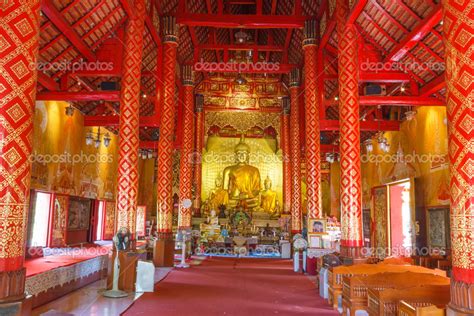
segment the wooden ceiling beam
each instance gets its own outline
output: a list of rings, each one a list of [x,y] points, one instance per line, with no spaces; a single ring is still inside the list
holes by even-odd
[[[273,16],[269,15],[249,15],[213,14],[204,14],[180,13],[176,15],[177,23],[185,25],[214,27],[225,28],[246,28],[255,29],[259,28],[261,29],[284,28],[301,28],[304,26],[304,22],[307,18],[305,16],[297,15],[277,15]]]
[[[49,19],[64,35],[71,43],[87,60],[92,61],[96,61],[97,59],[95,55],[89,47],[83,40],[74,30],[71,26],[61,14],[57,9],[54,4],[51,0],[41,0],[41,10]]]
[[[403,57],[419,42],[441,21],[442,17],[442,12],[441,5],[437,5],[433,10],[433,12],[427,17],[421,21],[419,23],[411,32],[407,34],[403,40],[399,42],[391,52],[386,56],[385,61],[399,61]]]

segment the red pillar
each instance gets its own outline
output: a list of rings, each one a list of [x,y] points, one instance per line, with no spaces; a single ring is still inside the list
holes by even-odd
[[[472,52],[472,25],[474,25],[474,10],[473,1],[466,1],[444,0],[443,4],[444,10],[444,25],[446,73],[446,93],[449,141],[451,218],[452,271],[451,290],[451,301],[448,307],[447,315],[474,315],[474,175],[473,171],[474,163],[474,130],[472,126],[474,115],[473,95],[474,85],[472,78],[474,71],[474,56]]]
[[[291,171],[290,148],[290,98],[283,98],[283,109],[281,119],[281,144],[283,164],[283,214],[289,214],[291,206],[291,194],[292,188]]]
[[[341,253],[346,256],[356,258],[361,257],[361,250],[363,245],[362,230],[362,208],[360,150],[359,98],[358,82],[359,76],[357,31],[355,25],[346,23],[349,10],[347,0],[338,0],[336,8],[337,28],[339,42],[338,43],[339,105],[340,137],[341,194],[341,224],[342,228],[341,243]]]
[[[2,3],[2,33],[3,43],[0,56],[0,128],[0,276],[1,283],[0,292],[0,314],[6,311],[7,306],[3,303],[9,303],[21,305],[21,301],[25,296],[25,268],[23,267],[25,252],[27,218],[29,206],[30,176],[30,158],[32,147],[33,114],[36,91],[37,76],[36,65],[38,53],[39,29],[39,0],[26,1],[13,0]]]
[[[183,82],[183,125],[183,134],[181,149],[180,169],[179,178],[179,186],[180,210],[178,218],[178,227],[181,229],[191,228],[192,217],[191,212],[191,208],[184,208],[181,202],[185,199],[192,199],[192,186],[193,166],[192,155],[194,139],[194,79],[193,72],[191,66],[183,66],[182,76]]]
[[[175,73],[178,35],[178,27],[174,17],[165,17],[162,24],[164,36],[163,43],[163,85],[162,106],[160,120],[160,135],[158,145],[158,169],[157,173],[158,187],[158,199],[157,204],[158,208],[157,215],[157,229],[159,234],[162,239],[172,239],[172,217],[173,213],[172,190],[172,178],[173,174],[172,165],[172,157],[174,145],[175,95]]]
[[[308,219],[313,218],[322,218],[321,178],[320,137],[320,129],[319,125],[320,115],[320,101],[317,94],[318,90],[317,79],[318,81],[317,64],[316,20],[310,20],[305,22],[304,33],[305,37],[303,41],[304,56],[305,106],[305,153],[306,171]],[[322,76],[319,80],[323,80]]]
[[[202,95],[196,95],[195,110],[195,125],[196,129],[195,136],[195,154],[193,155],[194,167],[194,193],[195,199],[194,204],[195,212],[195,216],[200,216],[201,198],[202,172],[202,152],[204,140],[204,118],[203,107],[204,99]]]
[[[120,99],[119,147],[118,162],[117,189],[117,229],[124,227],[128,228],[134,237],[136,229],[136,215],[138,192],[138,161],[139,139],[139,120],[141,77],[143,46],[144,21],[146,12],[144,0],[135,0],[134,5],[133,16],[129,17],[126,27],[125,34],[124,53]]]
[[[300,83],[300,74],[298,69],[294,69],[290,74],[290,80],[289,84],[291,109],[290,110],[290,130],[291,152],[291,177],[292,181],[291,219],[292,233],[300,233],[302,229],[301,191],[301,150],[300,133],[299,102],[299,97],[300,91],[299,87]]]

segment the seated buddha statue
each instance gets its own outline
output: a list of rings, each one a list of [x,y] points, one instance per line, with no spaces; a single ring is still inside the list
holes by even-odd
[[[209,195],[208,200],[208,205],[210,209],[214,209],[214,210],[218,209],[222,205],[227,206],[228,202],[229,199],[227,190],[223,189],[222,186],[222,179],[221,177],[217,177],[215,181],[215,188],[212,189]]]
[[[264,212],[269,213],[273,215],[276,211],[280,211],[276,209],[277,203],[277,194],[276,192],[272,190],[272,184],[271,179],[267,176],[264,182],[264,188],[265,188],[261,193],[261,201],[260,206],[263,210]]]
[[[235,146],[234,151],[235,152],[236,164],[225,168],[223,172],[224,184],[224,189],[227,190],[229,198],[229,206],[234,207],[241,202],[248,208],[254,208],[259,206],[259,195],[261,188],[261,181],[259,169],[253,166],[249,165],[248,160],[249,160],[250,148],[245,142],[243,136],[242,136],[239,143]]]

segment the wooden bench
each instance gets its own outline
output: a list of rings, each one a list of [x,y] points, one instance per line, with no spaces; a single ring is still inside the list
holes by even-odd
[[[431,305],[446,306],[450,300],[450,285],[425,285],[423,286],[419,286],[401,289],[390,289],[378,290],[374,288],[368,288],[368,312],[369,316],[396,316],[398,312],[399,301],[404,301],[415,308],[420,307],[425,307]]]
[[[330,268],[328,272],[328,302],[336,309],[338,305],[338,298],[342,293],[342,280],[344,276],[350,276],[359,275],[364,276],[386,272],[406,272],[410,271],[413,272],[428,273],[425,271],[439,271],[437,270],[433,270],[418,266],[408,265],[398,265],[382,264],[363,264],[348,266],[339,266]],[[442,270],[442,276],[446,276],[445,272]]]
[[[379,290],[391,288],[399,289],[416,286],[420,284],[433,285],[450,285],[450,279],[444,276],[444,271],[425,269],[427,271],[415,272],[388,272],[375,274],[367,276],[361,276],[359,275],[350,277],[345,275],[343,278],[343,288],[342,292],[343,300],[342,299],[343,314],[346,315],[348,310],[350,311],[350,315],[353,316],[357,310],[367,310],[367,288],[374,288]]]
[[[399,303],[398,310],[398,316],[445,316],[446,314],[446,309],[444,308],[439,308],[436,306],[432,305],[424,307],[415,307],[411,305],[404,301],[400,301]]]

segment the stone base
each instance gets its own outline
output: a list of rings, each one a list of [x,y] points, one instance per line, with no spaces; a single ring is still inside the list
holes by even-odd
[[[367,262],[367,258],[363,256],[364,250],[363,252],[363,247],[351,247],[341,246],[340,250],[344,266],[345,265],[349,265],[362,264]]]
[[[447,308],[447,316],[455,316],[474,315],[474,284],[469,284],[451,279],[451,301]]]
[[[32,297],[30,294],[19,301],[0,302],[0,315],[15,316],[30,316],[32,312]]]
[[[174,267],[174,256],[175,244],[171,234],[168,236],[161,236],[161,238],[155,241],[153,252],[153,262],[156,267]]]

